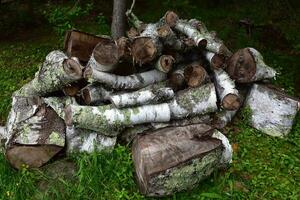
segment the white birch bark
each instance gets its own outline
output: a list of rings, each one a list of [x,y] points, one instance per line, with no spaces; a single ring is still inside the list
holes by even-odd
[[[232,163],[232,157],[233,151],[229,141],[228,138],[219,131],[218,130],[214,130],[214,134],[213,132],[212,137],[217,139],[221,140],[224,148],[222,153],[222,157],[220,161],[220,164],[225,167],[231,163]]]

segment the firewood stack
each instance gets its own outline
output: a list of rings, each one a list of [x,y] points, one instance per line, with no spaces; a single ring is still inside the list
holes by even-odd
[[[143,193],[150,196],[159,196],[168,195],[178,191],[192,188],[218,168],[224,167],[231,162],[232,150],[227,138],[219,131],[231,121],[245,100],[247,107],[252,111],[251,122],[254,127],[268,134],[278,136],[286,135],[291,128],[293,120],[299,107],[299,101],[286,95],[282,91],[261,83],[275,77],[276,71],[265,64],[260,53],[253,48],[243,48],[233,54],[217,36],[215,32],[208,31],[204,23],[195,19],[188,20],[180,19],[176,13],[169,11],[156,23],[143,23],[130,10],[126,13],[129,22],[132,26],[127,33],[127,37],[122,37],[115,41],[110,36],[97,36],[75,30],[68,31],[65,38],[65,51],[52,51],[47,56],[33,80],[14,93],[12,107],[4,135],[6,139],[6,157],[13,167],[18,168],[25,164],[31,167],[40,167],[65,149],[67,153],[111,150],[115,145],[118,137],[120,141],[133,142],[132,151],[136,172],[137,181]]]

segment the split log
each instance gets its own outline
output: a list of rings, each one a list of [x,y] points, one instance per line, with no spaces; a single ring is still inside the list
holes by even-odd
[[[53,51],[47,55],[46,59],[35,76],[33,80],[26,84],[19,90],[14,93],[14,96],[44,96],[52,92],[58,91],[71,83],[76,81],[82,78],[82,71],[83,67],[79,63],[73,59],[69,59],[63,52],[59,51]]]
[[[224,68],[225,66],[225,57],[219,54],[213,53],[208,51],[204,51],[204,53],[203,53],[205,58],[206,58],[209,63],[211,68],[214,69]]]
[[[64,43],[64,50],[69,57],[77,57],[80,61],[84,62],[88,62],[95,46],[100,42],[103,42],[104,38],[87,33],[76,30],[70,30],[66,32]]]
[[[213,52],[220,55],[224,55],[225,57],[229,57],[233,54],[232,53],[224,44],[222,40],[216,37],[216,33],[214,32],[209,32],[206,27],[204,23],[196,19],[191,19],[190,21],[189,19],[189,24],[193,27],[197,29],[203,36],[207,41],[206,49],[211,52]]]
[[[151,132],[148,134],[139,136],[134,140],[132,148],[133,160],[135,168],[137,180],[141,193],[148,196],[161,196],[170,195],[179,191],[191,189],[197,186],[199,182],[208,177],[214,171],[223,166],[224,162],[227,162],[231,158],[229,154],[228,146],[223,146],[223,142],[219,138],[223,139],[227,138],[219,133],[213,133],[214,130],[209,126],[204,124],[199,124],[187,126],[166,128]]]
[[[209,80],[209,77],[206,71],[202,66],[197,63],[193,63],[189,65],[184,69],[184,77],[186,82],[189,87],[197,87],[201,85],[202,85]]]
[[[162,72],[167,73],[171,70],[173,65],[175,61],[176,60],[172,57],[174,56],[168,55],[164,55],[160,56],[155,65],[155,68],[158,70]]]
[[[30,167],[39,167],[47,162],[60,151],[62,150],[65,144],[65,123],[52,108],[46,106],[40,98],[32,97],[28,98],[20,97],[14,97],[12,109],[10,113],[7,125],[8,137],[6,144],[6,156],[11,165],[19,170],[23,164],[27,165]]]
[[[97,105],[101,103],[109,100],[109,96],[111,95],[112,91],[110,91],[104,88],[102,85],[98,84],[89,84],[89,85],[82,89],[80,93],[81,93],[81,97],[85,103],[85,104],[90,105]]]
[[[269,135],[279,137],[283,137],[287,135],[291,131],[294,119],[296,115],[299,110],[300,106],[299,100],[294,98],[287,95],[282,91],[274,89],[274,87],[268,87],[264,85],[254,84],[246,100],[245,104],[245,108],[250,109],[251,117],[250,115],[251,124],[253,127]]]
[[[125,35],[126,23],[126,14],[125,16],[126,8],[126,0],[114,0],[113,7],[113,17],[111,27],[112,38],[117,39]]]
[[[102,83],[113,89],[129,89],[127,90],[134,89],[139,89],[155,83],[162,81],[167,79],[166,74],[157,70],[152,70],[145,72],[128,76],[120,76],[112,74],[99,71],[90,67],[85,70],[84,77],[87,78],[91,79],[100,83]]]
[[[122,108],[127,107],[144,105],[149,104],[155,104],[167,101],[173,98],[174,96],[174,91],[170,88],[161,88],[157,90],[145,90],[137,91],[129,93],[118,94],[109,96],[109,99],[112,104],[118,108]]]
[[[69,105],[65,111],[65,121],[68,126],[74,125],[77,128],[82,128],[96,131],[108,136],[114,136],[123,131],[125,127],[129,127],[133,125],[156,122],[168,122],[172,119],[180,119],[191,116],[213,112],[217,110],[215,89],[213,84],[208,84],[201,87],[189,89],[189,90],[182,91],[169,103],[165,103],[154,105],[147,105],[139,107],[120,109],[112,108],[109,106],[98,106],[100,107],[85,106]]]
[[[238,82],[246,83],[251,82],[267,79],[275,78],[276,74],[276,71],[272,68],[268,66],[265,64],[262,56],[258,51],[253,48],[246,48],[238,50],[232,57],[230,57],[227,63],[227,71],[231,78],[232,78]]]
[[[241,103],[240,104],[240,99],[238,90],[236,89],[234,81],[232,80],[231,79],[227,73],[222,69],[215,69],[214,72],[214,81],[218,95],[220,101],[221,107],[227,110],[235,110],[239,108]]]
[[[94,49],[93,51],[90,59],[87,66],[88,66],[99,71],[108,72],[113,71],[116,67],[119,61],[120,56],[119,55],[119,49],[117,44],[115,41],[108,37],[103,37],[103,41],[98,43]]]
[[[207,41],[204,37],[197,29],[192,26],[185,20],[181,20],[177,15],[177,14],[171,11],[169,11],[165,16],[167,17],[166,21],[170,27],[171,27],[180,32],[188,37],[192,39],[197,47],[206,47],[207,43]]]
[[[89,130],[83,129],[77,129],[72,126],[71,127],[67,126],[66,133],[66,150],[68,154],[79,152],[84,152],[91,153],[96,151],[97,152],[108,151],[108,152],[112,151],[116,143],[116,137],[109,137]]]

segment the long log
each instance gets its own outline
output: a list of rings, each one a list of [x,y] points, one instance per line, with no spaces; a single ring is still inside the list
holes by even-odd
[[[95,81],[99,83],[102,83],[113,89],[139,89],[155,83],[162,81],[167,79],[166,74],[157,70],[152,70],[145,72],[137,74],[135,74],[127,76],[120,76],[112,74],[99,71],[92,68],[87,68],[84,73],[84,77]]]
[[[182,91],[169,103],[165,103],[154,105],[147,105],[133,108],[117,109],[110,106],[101,106],[97,107],[85,106],[69,105],[65,111],[65,121],[68,126],[74,125],[77,128],[81,128],[88,129],[103,133],[105,135],[110,136],[114,136],[123,131],[125,127],[129,127],[133,125],[156,122],[167,122],[173,119],[180,119],[191,116],[213,112],[217,110],[215,89],[213,84],[208,84],[201,87],[189,89],[189,90]]]
[[[215,69],[214,72],[214,81],[218,95],[221,105],[221,107],[227,110],[235,110],[239,108],[241,103],[240,100],[239,93],[235,86],[235,83],[223,69]]]
[[[171,195],[176,192],[191,189],[197,186],[199,182],[208,177],[214,171],[230,162],[231,156],[228,146],[228,141],[225,136],[218,132],[212,132],[214,131],[210,126],[203,124],[166,128],[150,132],[147,134],[139,136],[134,140],[132,148],[133,160],[135,168],[137,180],[140,190],[144,194],[148,196],[160,196]]]
[[[238,50],[235,54],[230,57],[227,63],[227,71],[231,78],[237,81],[238,82],[246,83],[251,82],[267,79],[275,78],[276,74],[277,74],[275,70],[265,64],[262,56],[258,51],[253,48],[248,47],[250,48],[246,48]]]
[[[161,88],[157,90],[144,90],[127,93],[112,95],[109,98],[110,102],[115,106],[118,108],[122,108],[127,107],[144,105],[149,104],[155,104],[168,101],[174,97],[174,91],[170,88]]]
[[[80,152],[85,152],[89,153],[96,152],[108,151],[108,152],[112,151],[116,143],[116,137],[111,137],[105,136],[96,132],[91,131],[86,129],[78,129],[72,126],[71,127],[67,126],[66,131],[66,148],[67,154],[70,154]]]
[[[82,78],[82,71],[83,67],[74,59],[69,59],[63,52],[59,51],[53,51],[47,55],[46,59],[36,74],[33,80],[23,86],[20,90],[17,91],[12,95],[17,96],[44,96],[52,92],[58,91],[71,83],[76,81]]]
[[[264,85],[254,84],[251,90],[246,99],[245,108],[249,109],[250,113],[250,117],[251,125],[264,133],[272,136],[281,137],[287,136],[290,131],[291,131],[294,119],[296,115],[299,110],[300,106],[299,100],[289,96],[282,91]]]

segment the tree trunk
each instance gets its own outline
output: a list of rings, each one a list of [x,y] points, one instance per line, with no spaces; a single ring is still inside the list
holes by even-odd
[[[299,100],[294,98],[287,95],[282,91],[274,89],[274,87],[268,87],[264,85],[254,84],[246,100],[245,104],[245,108],[248,108],[251,113],[250,120],[253,127],[269,135],[279,137],[283,137],[287,135],[291,131],[294,119],[300,107]]]
[[[262,55],[256,50],[252,48],[245,48],[239,50],[231,57],[230,58],[227,63],[227,71],[230,76],[230,77],[238,82],[246,83],[268,79],[274,78],[276,75],[276,71],[272,68],[268,66],[264,63]]]
[[[170,88],[161,88],[157,90],[144,90],[127,93],[111,95],[109,98],[112,104],[118,108],[130,107],[135,106],[139,106],[149,104],[155,104],[168,101],[174,97],[174,91]]]
[[[126,0],[114,0],[113,7],[113,17],[111,26],[111,30],[112,36],[115,40],[125,35],[126,23],[126,14],[125,16],[126,8]]]
[[[152,70],[145,72],[128,76],[120,76],[95,70],[95,69],[91,68],[87,68],[85,71],[84,75],[85,77],[100,83],[104,84],[113,89],[123,90],[127,90],[138,89],[142,88],[160,81],[166,80],[166,74],[157,70]]]
[[[197,186],[199,182],[208,177],[215,170],[230,162],[231,158],[229,143],[226,137],[219,132],[215,132],[210,126],[203,124],[166,128],[147,133],[149,134],[139,136],[134,140],[132,148],[133,160],[135,168],[138,185],[142,193],[148,196],[160,196],[171,195],[176,192],[191,189]]]
[[[220,101],[221,107],[227,110],[235,110],[239,108],[241,104],[239,94],[237,89],[236,89],[234,81],[232,81],[228,74],[222,69],[215,69],[214,72],[214,81],[218,95]]]
[[[52,92],[58,91],[62,89],[69,84],[78,80],[82,78],[82,71],[83,67],[79,63],[73,59],[68,59],[64,53],[59,51],[53,51],[47,55],[46,59],[35,76],[33,80],[26,84],[19,90],[14,93],[14,96],[22,96],[26,97],[33,96],[44,96]]]

